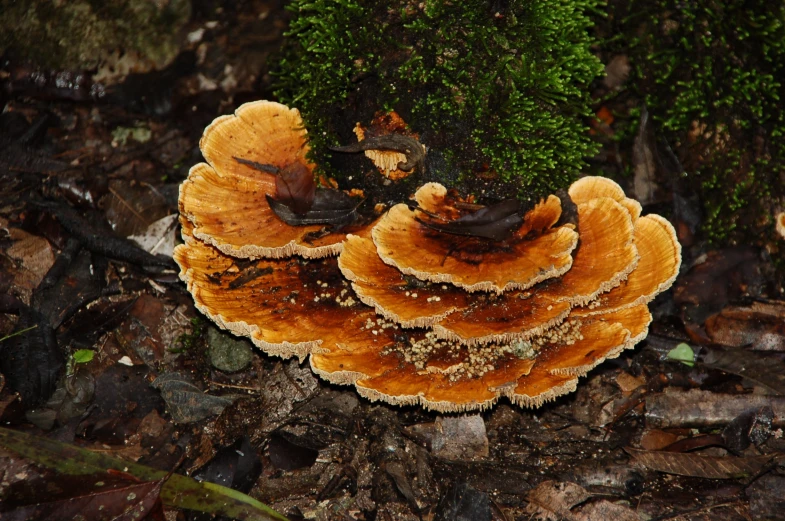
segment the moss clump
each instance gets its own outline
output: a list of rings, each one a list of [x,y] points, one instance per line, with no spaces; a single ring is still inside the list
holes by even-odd
[[[760,0],[694,0],[686,3],[678,0],[621,0],[612,4],[611,17],[619,25],[612,31],[621,35],[618,50],[629,54],[633,69],[631,82],[643,97],[663,137],[674,146],[704,205],[705,217],[704,230],[710,239],[721,242],[744,238],[743,233],[759,227],[772,215],[773,208],[783,204],[785,164],[785,112],[781,109],[785,94],[785,3]]]
[[[294,14],[288,34],[289,41],[277,66],[277,95],[282,102],[300,108],[310,133],[314,160],[331,175],[349,175],[326,150],[327,146],[355,141],[351,130],[356,122],[368,123],[377,111],[396,110],[429,148],[431,177],[452,183],[458,178],[471,186],[476,174],[512,183],[516,189],[533,197],[567,185],[584,166],[584,159],[597,151],[582,118],[590,115],[588,85],[602,70],[600,63],[589,51],[591,40],[587,30],[591,23],[587,13],[597,8],[602,0],[530,0],[445,2],[441,0],[373,2],[357,0],[294,0],[289,7]]]
[[[191,13],[191,3],[186,0],[173,0],[165,2],[152,2],[148,0],[120,0],[109,2],[99,2],[88,0],[73,0],[65,1],[39,0],[24,2],[0,0],[0,54],[7,52],[12,56],[31,61],[38,66],[59,69],[92,69],[101,65],[113,52],[128,53],[137,56],[139,62],[149,62],[149,67],[162,68],[175,58],[180,48],[181,32]]]

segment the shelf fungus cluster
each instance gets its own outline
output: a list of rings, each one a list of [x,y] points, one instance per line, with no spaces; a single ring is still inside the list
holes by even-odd
[[[551,196],[524,212],[514,199],[482,208],[433,182],[420,187],[411,200],[394,206],[381,216],[360,217],[357,197],[333,188],[314,187],[305,131],[297,111],[268,101],[244,105],[232,116],[220,117],[206,129],[200,145],[207,162],[194,166],[181,188],[180,203],[183,243],[175,251],[175,259],[199,309],[222,327],[250,339],[267,354],[310,360],[312,369],[329,382],[354,385],[363,396],[396,404],[414,404],[444,412],[487,408],[503,396],[517,404],[534,407],[575,389],[579,376],[645,338],[651,318],[647,303],[673,283],[680,265],[680,248],[671,224],[658,215],[641,216],[640,204],[626,197],[618,185],[604,178],[586,177],[573,184],[565,197]]]

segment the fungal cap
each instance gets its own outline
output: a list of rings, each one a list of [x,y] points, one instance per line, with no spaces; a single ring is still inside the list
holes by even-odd
[[[248,162],[283,169],[298,162],[311,173],[314,167],[305,157],[308,150],[305,130],[298,110],[265,100],[241,105],[233,115],[222,116],[213,121],[205,130],[199,145],[207,162],[192,167],[186,180],[180,187],[179,209],[194,225],[194,236],[228,255],[246,258],[282,258],[297,254],[310,259],[339,254],[345,233],[323,233],[322,225],[290,226],[282,221],[270,208],[266,196],[276,194],[275,175],[249,166]]]
[[[642,208],[640,203],[633,199],[627,198],[622,189],[617,183],[610,179],[604,177],[594,176],[587,176],[578,180],[571,185],[568,191],[570,197],[575,204],[580,204],[596,198],[607,197],[614,199],[628,210],[633,221],[636,221],[641,214]]]
[[[573,256],[574,260],[571,269],[560,278],[552,279],[527,290],[517,290],[505,293],[492,300],[474,298],[468,310],[446,317],[434,326],[434,331],[441,337],[470,344],[514,341],[538,335],[563,321],[573,306],[588,304],[601,294],[619,286],[636,267],[639,258],[633,239],[633,225],[627,210],[613,199],[602,197],[578,205],[580,244]]]
[[[180,267],[180,278],[186,283],[198,309],[221,327],[241,336],[245,336],[266,353],[287,358],[295,355],[302,361],[309,353],[336,348],[337,344],[351,345],[354,341],[364,346],[372,346],[382,338],[363,327],[367,320],[377,318],[373,311],[356,300],[338,268],[336,259],[330,258],[308,261],[299,258],[283,259],[261,259],[251,262],[230,257],[192,236],[193,226],[181,216],[183,243],[175,248],[174,258]]]
[[[554,342],[542,348],[535,359],[535,363],[529,374],[519,379],[515,388],[509,395],[511,400],[517,404],[529,407],[538,407],[564,394],[574,391],[577,387],[578,377],[583,376],[606,359],[617,357],[623,350],[631,348],[646,336],[652,318],[645,304],[621,311],[589,318],[568,318],[580,322],[580,336],[573,344]]]
[[[405,327],[429,327],[457,309],[463,309],[468,305],[469,295],[464,291],[452,285],[425,283],[406,276],[393,267],[386,264],[380,259],[372,240],[349,234],[338,259],[339,267],[346,278],[352,281],[352,286],[359,299],[364,303],[375,308],[378,314]]]
[[[390,209],[379,221],[372,231],[372,236],[381,260],[406,274],[414,276],[421,280],[439,283],[450,283],[469,291],[490,291],[498,293],[513,289],[525,289],[541,281],[561,275],[569,269],[572,263],[570,254],[577,244],[578,234],[568,225],[547,229],[531,239],[516,235],[504,244],[494,244],[484,239],[454,235],[435,231],[420,223],[417,214],[404,204],[398,204]],[[444,186],[429,182],[417,191],[414,198],[430,211],[439,215],[454,214],[455,210],[447,206]],[[555,205],[560,213],[559,198],[552,197],[537,205],[523,219],[537,221],[540,212],[553,213]]]
[[[624,282],[607,293],[602,295],[587,309],[580,312],[587,314],[597,314],[647,304],[659,294],[669,289],[677,277],[681,263],[681,248],[674,228],[667,220],[655,213],[637,219],[634,226],[634,242],[640,256],[637,268],[632,271]]]

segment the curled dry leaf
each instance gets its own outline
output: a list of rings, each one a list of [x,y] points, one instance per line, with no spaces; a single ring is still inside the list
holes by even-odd
[[[330,382],[354,385],[362,396],[395,404],[415,404],[441,411],[486,409],[504,395],[517,404],[534,407],[576,388],[578,377],[645,338],[651,318],[646,304],[672,284],[680,265],[680,249],[672,226],[658,215],[641,216],[640,204],[626,197],[620,187],[607,179],[588,177],[577,182],[568,190],[577,212],[577,224],[563,224],[561,199],[551,195],[521,217],[517,204],[505,202],[498,206],[483,208],[468,204],[439,184],[427,183],[414,194],[415,205],[396,204],[376,223],[351,234],[333,233],[315,240],[310,227],[291,227],[282,222],[258,196],[272,189],[275,179],[231,159],[232,154],[281,168],[303,159],[304,130],[275,149],[281,155],[274,157],[268,147],[238,149],[226,123],[239,132],[293,121],[293,112],[281,106],[255,105],[258,117],[280,116],[275,123],[243,123],[247,110],[213,124],[231,152],[222,152],[210,138],[204,153],[213,166],[199,165],[192,172],[221,179],[223,196],[237,209],[257,206],[264,217],[252,223],[253,234],[208,216],[227,215],[198,200],[212,193],[194,174],[184,183],[181,200],[184,241],[174,256],[198,308],[221,326],[250,339],[270,355],[309,357],[312,370]],[[342,251],[338,258],[308,259]]]
[[[307,166],[301,163],[293,163],[280,171],[277,175],[276,180],[276,198],[291,208],[297,215],[302,215],[308,212],[313,205],[316,191],[316,184],[311,171]]]
[[[436,231],[450,234],[489,239],[496,241],[501,241],[509,238],[513,232],[520,228],[523,220],[519,213],[520,209],[520,202],[515,199],[509,199],[493,205],[481,208],[471,213],[462,216],[455,220],[443,224],[439,222],[432,222],[428,219],[418,218],[418,222]]]
[[[728,456],[719,457],[707,456],[694,453],[683,453],[659,451],[648,451],[628,447],[624,450],[633,458],[635,462],[650,469],[670,474],[716,479],[736,479],[755,475],[777,455],[774,454],[744,457]]]
[[[335,149],[340,151],[355,152],[364,151],[365,156],[369,158],[385,177],[395,180],[402,179],[413,173],[417,165],[422,166],[426,150],[424,146],[419,143],[417,135],[409,131],[405,122],[395,111],[387,113],[380,113],[373,119],[369,127],[364,127],[358,123],[353,130],[358,140],[357,144]],[[384,136],[397,136],[397,140],[390,141],[384,142]]]

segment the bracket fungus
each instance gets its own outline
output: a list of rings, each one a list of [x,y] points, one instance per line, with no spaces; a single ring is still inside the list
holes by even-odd
[[[318,193],[296,179],[312,172],[314,166],[305,159],[306,135],[297,111],[268,101],[243,105],[234,116],[222,116],[207,128],[200,146],[208,163],[194,166],[180,191],[183,242],[173,254],[198,308],[223,328],[249,338],[266,353],[309,360],[313,371],[332,383],[354,385],[362,396],[401,405],[416,405],[444,412],[486,409],[504,396],[517,405],[535,407],[575,389],[579,376],[645,338],[651,318],[646,304],[673,283],[681,263],[681,251],[673,227],[659,215],[641,216],[641,205],[625,196],[619,185],[605,178],[586,177],[573,184],[564,199],[551,195],[523,214],[516,201],[481,207],[432,182],[421,186],[409,203],[396,204],[378,219],[328,225],[289,220],[270,207],[278,201],[297,217],[308,214]],[[575,205],[576,223],[562,217],[564,203]]]
[[[282,184],[277,172],[313,175],[314,165],[307,160],[307,134],[298,111],[277,103],[261,101],[244,104],[232,115],[219,117],[206,128],[200,142],[200,149],[207,162],[195,165],[180,188],[179,211],[194,225],[193,236],[227,255],[240,258],[283,258],[296,254],[310,259],[338,254],[350,225],[334,230],[319,221],[302,226],[288,225],[270,206],[269,200],[281,195],[278,189]],[[338,216],[348,213],[345,197],[337,196],[342,206],[336,210]],[[320,201],[318,188],[308,209]]]
[[[331,147],[333,151],[350,153],[362,151],[374,164],[382,175],[393,180],[398,180],[409,176],[418,167],[423,170],[426,150],[425,146],[419,143],[417,135],[410,132],[403,120],[395,111],[387,113],[380,113],[372,120],[371,125],[367,128],[358,123],[353,130],[358,139],[357,143],[340,147]]]

